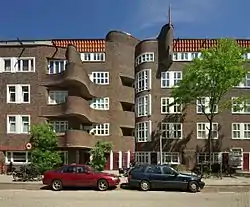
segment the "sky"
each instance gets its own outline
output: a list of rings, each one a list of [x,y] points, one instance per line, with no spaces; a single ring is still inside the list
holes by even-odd
[[[127,32],[140,39],[156,37],[162,27],[168,20],[168,8],[171,3],[172,11],[172,20],[175,30],[175,38],[217,38],[221,37],[250,38],[250,25],[249,27],[250,14],[249,10],[250,4],[250,0],[148,0],[128,0],[124,1],[118,0],[44,0],[40,1],[32,0],[1,0],[0,25],[0,40],[8,40],[18,38],[22,40],[27,39],[35,39],[39,40],[48,39],[74,39],[72,38],[86,39],[105,38],[106,34],[111,30],[115,30]]]

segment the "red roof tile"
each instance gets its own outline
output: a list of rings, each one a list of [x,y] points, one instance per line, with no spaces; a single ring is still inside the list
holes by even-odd
[[[77,50],[80,52],[105,52],[105,40],[103,39],[96,39],[90,40],[86,39],[80,40],[63,39],[59,40],[52,40],[52,41],[56,46],[61,47],[66,47],[70,44],[76,46]],[[173,46],[175,52],[197,52],[201,50],[201,49],[205,49],[216,45],[217,41],[216,39],[174,39]],[[250,48],[250,39],[240,39],[236,40],[241,47],[243,47]]]
[[[216,39],[174,39],[173,48],[175,52],[197,52],[201,50],[202,49],[206,49],[208,48],[216,45],[217,41]],[[250,48],[250,39],[238,39],[237,42],[241,47]]]
[[[105,40],[99,39],[87,40],[89,39],[81,40],[75,40],[66,39],[62,40],[52,40],[52,41],[56,46],[61,47],[66,47],[71,44],[75,46],[79,52],[105,52]]]

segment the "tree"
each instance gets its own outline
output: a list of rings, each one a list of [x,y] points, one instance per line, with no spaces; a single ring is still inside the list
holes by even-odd
[[[112,143],[103,141],[98,141],[95,146],[95,147],[91,149],[91,159],[90,164],[95,170],[100,171],[104,170],[107,160],[105,155],[111,151],[113,146],[112,147]]]
[[[38,169],[41,174],[47,170],[50,170],[62,163],[61,159],[60,154],[57,150],[57,143],[58,139],[56,133],[54,132],[49,124],[41,124],[37,125],[33,125],[31,128],[31,142],[32,146],[31,153],[31,160],[32,166],[33,166]]]
[[[218,105],[221,112],[222,106],[224,103],[224,96],[234,87],[238,85],[246,77],[247,71],[244,67],[244,61],[245,63],[244,54],[246,53],[246,49],[240,47],[235,40],[227,39],[220,39],[215,47],[203,50],[201,53],[201,58],[197,58],[185,67],[183,78],[177,86],[171,91],[171,96],[175,98],[175,103],[182,104],[186,106],[190,104],[198,104],[198,107],[205,116],[209,123],[208,132],[209,163],[209,167],[211,171],[212,159],[212,147],[211,140],[213,137],[213,121],[218,112]]]

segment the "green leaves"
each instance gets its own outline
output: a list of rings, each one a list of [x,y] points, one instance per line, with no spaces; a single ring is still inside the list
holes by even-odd
[[[112,143],[108,142],[100,141],[98,141],[93,149],[91,149],[91,153],[92,159],[90,162],[90,164],[95,170],[100,171],[104,170],[106,162],[107,161],[105,156],[107,152],[109,154],[112,149]]]
[[[213,47],[202,51],[201,57],[200,59],[196,58],[194,61],[187,65],[184,71],[183,80],[179,83],[178,87],[174,88],[172,92],[172,97],[174,97],[177,102],[183,104],[195,104],[197,99],[201,97],[210,97],[209,107],[215,108],[215,105],[219,105],[222,98],[228,91],[239,84],[245,77],[247,73],[246,69],[244,67],[244,63],[245,61],[243,57],[247,50],[239,47],[235,40],[227,39],[219,39],[216,47]]]
[[[37,125],[33,125],[31,128],[31,139],[32,149],[31,153],[32,161],[32,165],[35,167],[42,173],[48,170],[52,169],[58,165],[62,162],[59,152],[57,152],[57,143],[58,139],[56,133],[52,130],[50,125],[48,124],[41,124]]]

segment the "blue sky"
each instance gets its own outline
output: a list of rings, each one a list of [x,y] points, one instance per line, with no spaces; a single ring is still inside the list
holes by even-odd
[[[250,27],[248,23],[250,18],[250,14],[249,10],[250,4],[250,0],[151,0],[128,0],[124,1],[118,0],[72,0],[68,1],[64,0],[45,0],[41,1],[31,0],[1,0],[0,25],[1,25],[0,40],[14,39],[18,37],[21,39],[32,39],[87,38],[104,38],[108,31],[113,30],[120,30],[128,32],[140,39],[156,37],[162,25],[167,22],[167,16],[168,6],[171,2],[172,8],[172,20],[175,27],[175,37],[184,38],[204,38],[227,37],[250,38]]]

